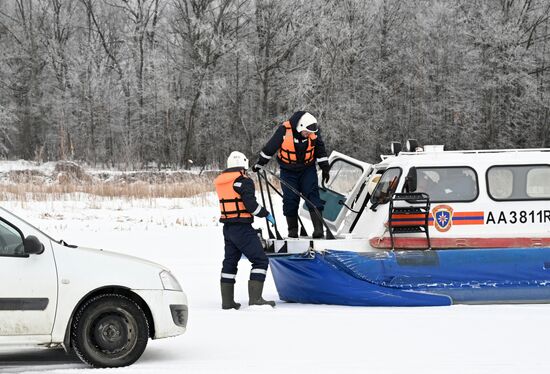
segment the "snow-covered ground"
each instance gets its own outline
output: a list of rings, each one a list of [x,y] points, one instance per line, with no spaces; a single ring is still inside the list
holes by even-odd
[[[43,230],[70,243],[113,250],[149,259],[167,266],[176,274],[188,295],[190,304],[190,319],[187,333],[180,337],[150,342],[142,358],[130,368],[117,369],[117,372],[138,373],[351,373],[547,373],[550,369],[545,327],[550,326],[550,305],[488,306],[463,306],[420,308],[375,308],[293,304],[279,302],[276,308],[246,306],[246,283],[250,266],[246,260],[242,260],[237,281],[236,299],[244,303],[240,311],[222,311],[220,307],[219,276],[223,252],[221,228],[217,222],[216,198],[211,194],[188,199],[111,200],[83,195],[67,196],[65,200],[30,203],[3,201],[0,205],[27,219]],[[89,369],[72,356],[66,356],[63,352],[40,349],[0,349],[0,373],[48,371],[62,373],[79,373]],[[268,278],[265,293],[266,298],[278,299],[272,279]]]

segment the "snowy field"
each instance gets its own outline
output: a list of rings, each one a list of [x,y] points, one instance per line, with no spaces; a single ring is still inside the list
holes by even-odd
[[[546,330],[550,323],[550,305],[491,306],[463,306],[420,308],[375,308],[293,304],[279,302],[276,308],[247,306],[246,283],[250,266],[246,260],[242,260],[237,281],[236,299],[244,304],[240,311],[222,311],[220,307],[219,276],[223,254],[221,227],[217,222],[217,209],[214,196],[210,194],[187,199],[111,200],[90,197],[85,195],[67,196],[65,200],[30,203],[3,201],[0,205],[23,217],[53,236],[78,245],[107,249],[142,257],[168,266],[177,276],[188,296],[190,304],[190,319],[187,333],[180,337],[150,342],[142,358],[131,367],[115,370],[121,373],[336,373],[548,373],[550,369]],[[40,372],[79,373],[90,370],[76,359],[59,350],[31,349],[14,350],[0,349],[0,373]],[[265,297],[279,300],[271,277],[266,284]]]

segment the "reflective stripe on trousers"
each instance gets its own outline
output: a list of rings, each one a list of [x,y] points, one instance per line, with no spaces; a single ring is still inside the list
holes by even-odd
[[[225,223],[223,228],[225,247],[225,255],[222,270],[222,274],[237,274],[238,263],[242,255],[245,255],[248,260],[252,263],[252,270],[250,274],[250,279],[255,280],[264,281],[267,272],[269,261],[266,255],[256,232],[250,223]],[[221,276],[221,282],[235,283],[235,278],[228,278]]]

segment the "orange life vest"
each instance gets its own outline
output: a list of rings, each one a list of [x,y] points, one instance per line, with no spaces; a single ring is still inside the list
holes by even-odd
[[[237,218],[249,218],[254,217],[246,209],[243,201],[240,195],[234,190],[233,186],[236,179],[244,175],[243,171],[235,171],[233,172],[224,172],[217,177],[214,182],[218,196],[220,205],[221,217],[222,219]]]
[[[292,127],[289,121],[286,121],[282,124],[286,127],[286,132],[283,138],[283,142],[280,148],[278,153],[278,157],[283,163],[290,164],[294,164],[298,162],[297,155],[294,142],[294,138],[293,134]],[[314,154],[315,148],[314,141],[317,137],[315,133],[311,133],[308,137],[308,145],[304,157],[304,164],[308,164],[314,161]]]

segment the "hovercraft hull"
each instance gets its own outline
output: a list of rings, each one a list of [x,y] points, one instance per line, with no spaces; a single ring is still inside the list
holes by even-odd
[[[365,252],[329,251],[307,255],[295,255],[270,258],[270,263],[277,290],[281,299],[289,302],[365,306],[438,306],[456,304],[535,303],[550,303],[550,248],[504,248],[500,249],[487,249]]]

